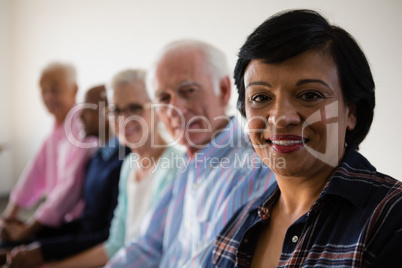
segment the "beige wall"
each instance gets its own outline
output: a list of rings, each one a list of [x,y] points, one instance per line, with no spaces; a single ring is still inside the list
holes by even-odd
[[[11,72],[12,37],[11,32],[12,29],[11,24],[11,0],[0,0],[0,147],[2,148],[0,152],[0,196],[6,194],[14,182],[12,173],[13,167],[13,163],[12,159],[13,155],[12,144],[12,134],[13,132],[11,127],[12,117],[12,101]]]
[[[399,166],[402,151],[401,126],[402,106],[400,102],[402,95],[400,80],[402,72],[402,51],[400,47],[402,42],[401,19],[402,2],[398,0],[377,1],[371,0],[306,1],[302,0],[271,1],[267,0],[178,0],[174,1],[152,0],[56,0],[0,0],[1,5],[0,18],[4,20],[11,16],[11,24],[0,24],[1,32],[9,36],[12,28],[12,50],[7,40],[1,42],[0,47],[1,53],[11,62],[11,71],[7,68],[10,64],[0,61],[0,67],[7,75],[1,72],[1,108],[0,116],[2,131],[0,143],[12,139],[13,145],[7,153],[12,162],[3,162],[6,158],[5,153],[1,153],[1,181],[3,185],[3,174],[11,174],[15,181],[28,160],[38,148],[42,140],[51,127],[51,118],[46,113],[40,101],[37,82],[40,69],[51,60],[68,60],[76,65],[79,73],[80,101],[87,87],[106,81],[116,72],[125,67],[148,67],[155,53],[166,43],[177,38],[194,37],[208,41],[216,45],[226,52],[232,67],[235,63],[237,51],[251,31],[269,16],[278,11],[291,8],[312,8],[322,12],[331,21],[347,29],[359,41],[371,63],[377,86],[377,104],[375,120],[371,131],[361,150],[378,169],[402,180],[402,176]],[[11,125],[10,131],[3,131],[3,125]],[[233,91],[232,104],[235,102],[237,92]],[[12,85],[11,92],[5,89]]]

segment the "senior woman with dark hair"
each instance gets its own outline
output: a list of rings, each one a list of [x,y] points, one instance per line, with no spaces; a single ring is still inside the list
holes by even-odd
[[[219,267],[289,267],[320,266],[365,267],[370,266],[393,267],[401,265],[402,249],[402,183],[377,171],[357,150],[369,131],[372,122],[375,103],[374,84],[369,65],[366,58],[356,42],[345,30],[329,24],[319,13],[308,10],[294,10],[274,15],[262,24],[250,35],[240,51],[235,71],[235,82],[239,91],[238,108],[247,119],[251,141],[260,158],[275,172],[277,183],[270,187],[262,197],[244,206],[232,219],[217,239],[212,256],[212,265]]]

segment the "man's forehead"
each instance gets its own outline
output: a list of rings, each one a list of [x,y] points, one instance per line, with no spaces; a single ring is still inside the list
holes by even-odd
[[[197,51],[189,51],[181,53],[180,51],[175,51],[178,53],[169,53],[156,65],[155,74],[151,83],[155,93],[171,90],[177,91],[179,89],[187,86],[196,85],[200,86],[206,82],[206,81],[211,79],[209,70],[204,62],[203,56]]]
[[[177,91],[184,87],[193,86],[201,86],[200,83],[190,79],[185,79],[185,80],[178,82],[172,85],[167,85],[163,86],[156,83],[157,86],[155,90],[155,94],[157,95],[167,91]]]
[[[67,75],[63,70],[55,69],[54,70],[48,71],[42,74],[40,81],[42,84],[43,82],[50,83],[56,83],[62,80],[67,79]]]
[[[178,50],[179,51],[172,51],[164,55],[158,62],[155,67],[156,76],[169,77],[179,77],[193,75],[201,71],[206,66],[204,63],[205,60],[203,55],[198,51],[190,50],[186,50],[182,51]]]

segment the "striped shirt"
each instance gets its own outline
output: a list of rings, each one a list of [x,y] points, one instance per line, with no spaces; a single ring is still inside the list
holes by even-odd
[[[286,232],[278,267],[402,267],[402,183],[378,172],[364,157],[354,150],[347,150],[343,161],[337,168],[318,199],[308,212],[291,225]],[[257,200],[248,204],[236,214],[218,237],[212,255],[212,260],[209,265],[216,267],[250,267],[261,228],[269,222],[269,212],[281,193],[276,184]]]
[[[227,127],[192,158],[184,157],[179,170],[170,191],[161,199],[151,217],[150,224],[144,235],[134,240],[112,258],[106,267],[200,267],[206,255],[213,246],[213,241],[235,212],[246,203],[259,197],[275,180],[273,174],[258,157],[246,139],[240,125],[236,119],[232,118]]]

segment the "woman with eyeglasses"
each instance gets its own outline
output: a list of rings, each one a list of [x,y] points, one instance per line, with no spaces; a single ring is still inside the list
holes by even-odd
[[[373,118],[375,101],[373,80],[367,59],[354,39],[342,28],[331,25],[319,14],[310,10],[294,10],[277,14],[262,23],[248,38],[240,50],[235,72],[235,80],[239,93],[238,108],[247,119],[252,144],[259,156],[274,171],[277,181],[258,199],[248,204],[235,215],[217,238],[210,265],[214,267],[400,267],[402,248],[402,183],[377,171],[357,150],[369,131]]]
[[[146,215],[152,208],[155,203],[171,185],[178,168],[178,158],[182,155],[181,151],[174,147],[168,146],[157,129],[158,121],[156,114],[152,109],[151,100],[147,93],[145,82],[145,72],[141,70],[125,70],[115,75],[111,84],[113,94],[111,104],[106,110],[113,130],[121,143],[129,147],[132,153],[126,157],[123,163],[120,177],[118,202],[112,222],[108,240],[86,251],[59,262],[49,263],[45,267],[59,268],[82,267],[97,267],[102,266],[128,241],[139,235],[141,230],[141,225],[147,222]]]

